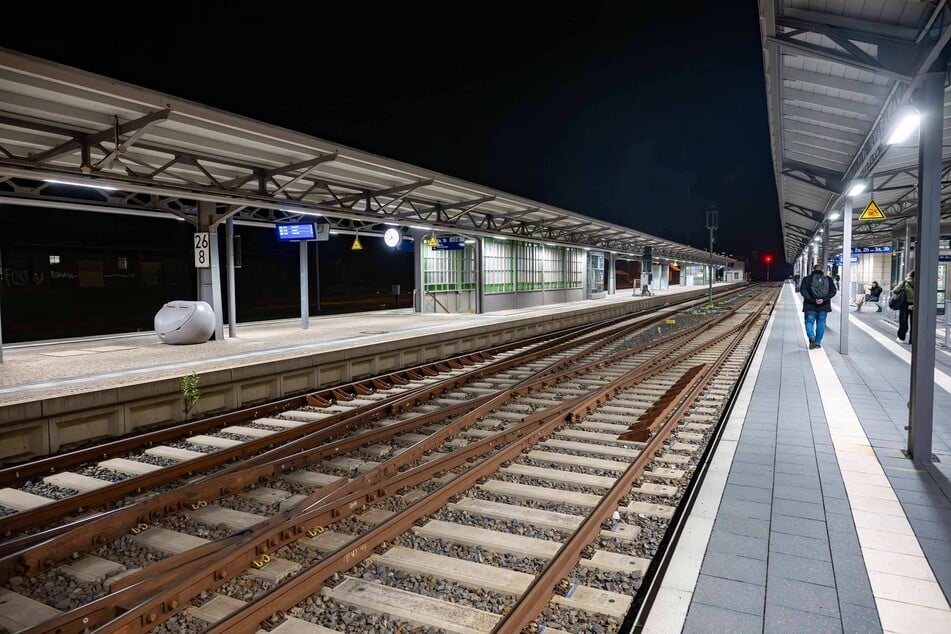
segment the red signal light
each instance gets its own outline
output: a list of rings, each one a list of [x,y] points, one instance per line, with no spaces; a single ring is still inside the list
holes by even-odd
[[[773,256],[771,255],[765,255],[764,257],[764,261],[766,264],[770,264],[772,262],[773,258]]]

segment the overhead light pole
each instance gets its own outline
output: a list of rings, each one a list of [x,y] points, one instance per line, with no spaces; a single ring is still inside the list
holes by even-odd
[[[714,205],[709,205],[706,211],[706,227],[709,231],[709,266],[708,289],[708,302],[712,305],[712,293],[713,275],[714,271],[713,266],[713,255],[714,233],[718,226],[718,208]]]

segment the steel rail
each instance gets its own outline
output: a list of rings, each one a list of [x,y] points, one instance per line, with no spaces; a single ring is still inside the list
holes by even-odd
[[[558,585],[573,569],[581,559],[584,550],[600,533],[604,519],[609,517],[623,499],[629,495],[635,481],[641,477],[655,457],[655,453],[662,448],[689,408],[724,364],[731,358],[737,348],[755,324],[759,322],[761,315],[754,313],[730,333],[733,339],[712,365],[701,365],[690,369],[684,376],[689,376],[689,390],[672,410],[665,412],[670,415],[648,442],[646,446],[558,552],[548,563],[492,631],[501,634],[521,632],[524,628],[528,628],[548,604]]]
[[[0,561],[0,581],[4,581],[15,575],[36,574],[51,567],[72,553],[95,548],[125,533],[129,526],[146,525],[164,515],[189,510],[196,502],[216,499],[255,484],[261,484],[286,472],[305,467],[329,456],[418,427],[424,427],[475,407],[490,399],[490,395],[474,399],[379,430],[372,430],[363,434],[314,449],[297,453],[286,459],[287,447],[280,447],[267,463],[249,465],[247,461],[218,473],[207,479],[174,491],[163,493],[138,503],[56,529],[54,533],[38,534],[8,543]],[[544,377],[548,375],[559,381],[565,372],[551,374],[645,324],[639,323],[601,339],[566,359],[557,361],[517,385],[525,388],[511,393],[524,394],[545,385]],[[707,328],[727,316],[723,315],[711,322],[677,332],[646,345],[579,366],[571,375],[577,375],[666,342],[690,336],[696,329]],[[440,445],[442,440],[434,436],[401,455],[404,459],[425,453]],[[362,477],[359,482],[370,483],[391,473],[397,468],[384,463]],[[577,345],[578,340],[571,340],[556,346],[555,351]],[[332,428],[318,433],[323,441],[331,434]],[[587,334],[581,340],[593,340],[601,334]],[[463,381],[462,376],[445,380],[450,383]],[[646,321],[653,323],[666,317],[662,315]],[[363,413],[371,421],[374,417],[372,411]],[[729,309],[734,310],[749,301],[745,300]],[[513,356],[511,364],[524,363]],[[354,426],[352,417],[347,424]]]
[[[429,425],[441,415],[433,412],[380,430],[375,430],[303,453],[295,454],[289,461],[282,458],[269,464],[242,470],[243,479],[237,480],[230,474],[213,476],[207,480],[190,486],[190,494],[182,498],[181,491],[168,492],[100,518],[80,532],[75,531],[69,536],[47,541],[33,548],[25,549],[0,561],[0,577],[6,578],[13,574],[36,574],[75,552],[102,544],[126,532],[128,526],[147,524],[162,515],[186,510],[197,501],[217,498],[249,485],[265,482],[273,473],[267,467],[276,468],[281,473],[305,467],[330,455],[409,430],[416,427]],[[569,377],[581,375],[625,357],[633,356],[650,348],[688,337],[698,330],[706,329],[728,317],[731,311],[715,319],[629,350],[552,375],[549,371],[571,363],[571,358],[556,362],[506,391],[470,400],[442,411],[451,415],[469,412],[443,430],[434,434],[343,487],[338,494],[373,485],[416,460],[511,398],[529,393],[535,389]],[[602,344],[598,343],[576,353],[573,357],[582,358]],[[654,360],[670,354],[672,350],[666,350],[641,365],[651,364]],[[185,561],[180,555],[170,559]],[[146,571],[160,570],[151,565]],[[746,304],[745,300],[730,310]]]
[[[275,528],[270,520],[261,523],[271,531],[267,535],[256,530],[254,539],[243,539],[238,543],[230,538],[215,555],[213,571],[203,564],[210,559],[205,553],[191,555],[186,552],[168,559],[160,569],[154,566],[124,578],[121,587],[139,585],[110,599],[115,609],[157,587],[168,590],[143,602],[138,608],[125,611],[110,623],[110,630],[131,631],[152,627],[168,618],[193,596],[219,585],[236,573],[246,568],[253,557],[275,550],[296,539],[315,522],[319,525],[344,518],[399,489],[425,482],[437,473],[452,469],[494,450],[507,439],[516,438],[531,424],[530,420],[521,425],[425,464],[399,474],[394,471],[407,453],[416,459],[429,450],[420,443],[381,465],[363,478],[338,489],[338,496],[354,489],[359,489],[345,498],[334,501],[331,508],[316,506]],[[510,389],[508,393],[496,395],[445,429],[438,432],[437,446],[514,396],[531,390],[530,380],[525,380],[521,386]],[[89,606],[73,611],[57,619],[57,632],[76,632],[99,623],[109,610],[110,598],[105,597]],[[384,489],[374,489],[375,474],[389,476]],[[626,356],[635,355],[660,343],[656,341],[627,352]],[[585,374],[591,363],[571,370],[570,375]],[[672,354],[670,349],[658,353],[654,359]],[[563,411],[564,405],[549,409],[547,413]],[[167,572],[172,577],[164,579],[154,573]],[[693,329],[709,328],[711,324],[706,322]],[[663,339],[677,339],[681,333],[675,333]],[[182,572],[195,571],[191,578]],[[540,377],[537,381],[546,381],[551,378]],[[639,366],[652,365],[650,360]]]
[[[747,380],[756,350],[763,340],[766,329],[765,323],[751,345],[752,352],[744,363],[735,388],[729,396],[721,414],[720,421],[703,451],[697,466],[672,517],[647,570],[642,577],[642,582],[629,611],[619,630],[624,632],[641,633],[660,588],[690,513],[698,496],[717,448],[736,405],[742,384]],[[769,311],[763,316],[767,321],[772,315],[775,308],[776,296],[768,304]]]
[[[494,472],[505,462],[514,458],[541,438],[549,435],[567,420],[587,414],[614,394],[638,382],[654,376],[729,337],[731,333],[727,332],[693,350],[687,351],[664,363],[645,370],[638,368],[630,371],[615,381],[589,394],[570,399],[552,408],[530,415],[518,427],[522,429],[531,425],[531,431],[421,500],[389,521],[384,523],[302,572],[287,583],[279,586],[254,603],[246,606],[206,631],[210,634],[230,633],[239,634],[255,632],[262,621],[275,612],[287,609],[314,593],[334,574],[345,571],[369,555],[376,546],[394,538],[412,526],[416,520],[441,508],[451,497],[471,487],[480,479]],[[116,631],[129,632],[138,630],[121,629]]]
[[[580,341],[596,339],[599,335],[595,332],[629,319],[631,314],[597,324],[574,328],[570,333],[554,338],[562,344],[523,356],[519,355],[476,370],[476,374],[452,377],[413,392],[405,392],[386,404],[372,404],[333,416],[318,422],[270,435],[263,439],[187,461],[161,471],[130,478],[110,487],[74,496],[5,518],[0,518],[0,531],[9,531],[30,527],[60,518],[69,511],[100,505],[126,493],[154,487],[178,476],[207,468],[212,456],[228,460],[241,456],[241,448],[269,446],[279,443],[285,435],[313,428],[319,429],[307,436],[278,445],[275,449],[224,469],[219,475],[293,454],[318,442],[324,442],[376,418],[391,413],[383,410],[388,404],[393,411],[405,411],[411,402],[416,403],[422,402],[421,392],[429,396],[453,389],[469,380],[575,345]],[[56,536],[92,520],[98,516],[92,516],[38,533],[0,543],[0,556],[5,556],[39,542]],[[638,321],[623,328],[603,341],[603,346],[633,330],[653,324],[676,311],[676,309],[643,321]],[[428,369],[432,364],[388,375],[390,380],[421,368]],[[579,332],[590,333],[579,339],[569,340]],[[338,428],[333,426],[345,420],[351,422]],[[111,515],[114,510],[99,515]],[[736,291],[725,291],[725,296]],[[339,398],[336,387],[332,390]]]

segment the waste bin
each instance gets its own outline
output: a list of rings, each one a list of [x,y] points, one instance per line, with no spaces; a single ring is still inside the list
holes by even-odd
[[[154,317],[154,329],[163,343],[170,344],[194,344],[207,342],[214,331],[215,325],[215,318],[213,310],[207,302],[176,300],[164,305]]]

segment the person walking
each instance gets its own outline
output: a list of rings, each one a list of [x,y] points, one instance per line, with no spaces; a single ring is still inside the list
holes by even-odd
[[[805,324],[805,328],[809,341],[809,349],[821,348],[821,344],[825,329],[825,324],[828,314],[832,309],[830,299],[836,295],[836,287],[833,279],[825,274],[820,264],[815,264],[811,274],[803,279],[799,291],[803,298],[803,309]]]
[[[877,281],[873,281],[869,288],[869,292],[858,299],[856,306],[856,312],[859,312],[866,301],[873,302],[878,302],[881,294],[884,291]],[[881,306],[878,307],[878,312],[881,312]]]
[[[902,282],[897,285],[892,291],[893,296],[900,292],[904,292],[904,300],[899,307],[899,325],[897,335],[897,341],[903,343],[911,343],[910,335],[907,342],[904,340],[909,333],[909,319],[914,307],[915,295],[915,289],[914,284],[915,272],[913,269]]]

